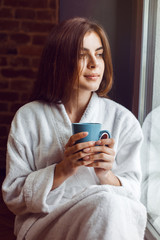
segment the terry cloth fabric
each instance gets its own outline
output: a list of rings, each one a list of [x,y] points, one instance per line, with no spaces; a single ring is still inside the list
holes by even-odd
[[[135,240],[143,239],[146,221],[146,214],[144,206],[139,202],[140,194],[140,183],[141,179],[140,158],[140,149],[142,141],[142,133],[141,128],[137,120],[129,110],[111,100],[98,97],[96,93],[93,93],[92,97],[80,121],[81,122],[98,122],[102,124],[102,130],[107,129],[115,140],[115,146],[116,158],[112,170],[115,175],[120,179],[122,186],[118,187],[105,185],[101,186],[93,168],[79,167],[78,171],[55,190],[51,191],[54,179],[54,171],[56,164],[63,159],[63,153],[65,145],[72,134],[71,123],[63,104],[55,105],[49,105],[45,103],[37,102],[32,102],[19,109],[13,120],[8,140],[7,159],[7,175],[2,187],[4,200],[10,210],[16,214],[15,229],[17,240],[28,239],[40,239],[45,236],[45,240],[54,239],[98,239],[114,239],[118,235],[118,239],[129,240],[133,234]],[[67,221],[72,221],[74,227],[69,231]],[[94,236],[94,231],[98,234],[104,233],[104,238]],[[99,220],[105,224],[97,224]],[[109,234],[114,230],[113,237]],[[88,233],[85,225],[89,228]]]

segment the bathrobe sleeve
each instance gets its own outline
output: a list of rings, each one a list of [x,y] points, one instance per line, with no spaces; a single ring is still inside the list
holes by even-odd
[[[29,212],[35,212],[33,213],[44,212],[48,212],[48,207],[46,203],[47,197],[51,189],[53,182],[53,175],[55,164],[42,169],[37,170],[33,170],[29,164],[28,160],[26,156],[28,154],[26,149],[16,140],[10,135],[8,140],[7,161],[7,177],[3,184],[3,194],[4,200],[9,208],[14,214],[19,215]]]
[[[104,129],[108,127],[110,131],[112,136],[115,140],[115,145],[114,147],[116,155],[112,170],[114,174],[118,177],[121,182],[123,188],[135,197],[139,199],[140,197],[140,184],[142,176],[141,172],[140,155],[140,151],[143,140],[143,136],[142,131],[140,124],[134,115],[129,110],[122,106],[112,101],[106,100],[107,105],[105,113],[106,125]]]
[[[2,187],[3,197],[5,202],[8,207],[13,213],[17,215],[21,215],[27,213],[46,213],[51,211],[49,202],[52,197],[52,205],[58,201],[63,191],[60,191],[60,188],[52,193],[51,188],[53,184],[54,174],[54,170],[57,162],[56,155],[54,155],[54,144],[57,149],[57,142],[54,143],[54,139],[49,135],[50,127],[47,122],[48,120],[40,110],[38,114],[34,115],[33,111],[29,108],[18,111],[18,112],[12,122],[10,133],[8,139],[7,149],[6,166],[6,177],[3,183]],[[40,121],[36,119],[38,115]],[[63,189],[63,183],[61,187]],[[38,109],[35,110],[38,112]]]
[[[120,137],[118,151],[117,149],[116,160],[116,164],[115,173],[121,182],[123,187],[135,197],[139,199],[140,197],[140,185],[142,176],[141,172],[140,157],[140,151],[143,139],[141,128],[138,122],[127,132],[124,131],[124,135],[123,136],[123,132]]]

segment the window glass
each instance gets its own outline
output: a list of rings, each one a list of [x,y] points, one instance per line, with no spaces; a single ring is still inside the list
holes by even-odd
[[[160,0],[144,0],[143,35],[142,52],[141,75],[140,104],[139,107],[139,118],[142,128],[144,136],[144,140],[141,153],[143,179],[142,177],[142,196],[141,198],[147,209],[148,215],[148,221],[152,226],[152,228],[159,237],[155,239],[160,239]],[[155,236],[154,232],[152,236]]]
[[[144,141],[142,147],[141,155],[142,163],[143,178],[142,181],[142,201],[145,205],[147,208],[148,215],[148,219],[154,227],[159,234],[160,234],[160,106],[158,106],[148,114],[142,126],[144,137]]]

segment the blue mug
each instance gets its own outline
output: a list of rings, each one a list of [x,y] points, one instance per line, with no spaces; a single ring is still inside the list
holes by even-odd
[[[86,142],[91,141],[98,141],[99,139],[110,138],[110,135],[109,131],[106,130],[102,130],[101,132],[101,124],[99,123],[72,123],[72,130],[73,134],[75,134],[81,132],[88,132],[88,135],[85,137],[77,141],[76,143]]]

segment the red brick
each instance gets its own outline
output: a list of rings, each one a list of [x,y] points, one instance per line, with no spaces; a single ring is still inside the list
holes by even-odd
[[[14,70],[16,69],[10,68],[5,68],[1,70],[2,76],[9,78],[17,77],[18,75],[18,71]]]
[[[49,8],[50,6],[51,8],[56,9],[57,5],[57,0],[50,0]]]
[[[0,132],[1,134],[0,135],[3,136],[7,136],[8,134],[8,128],[5,126],[0,126]]]
[[[31,9],[17,9],[15,12],[15,18],[24,19],[34,19],[35,17],[35,11]]]
[[[44,44],[46,40],[48,35],[47,36],[43,35],[37,35],[33,36],[33,38],[32,43],[36,45],[44,45]]]
[[[4,33],[0,33],[0,43],[5,42],[6,42],[8,38],[8,34]]]
[[[16,80],[12,80],[11,85],[11,89],[13,90],[20,89],[22,91],[28,91],[29,88],[30,90],[31,86],[29,81],[22,80],[18,80],[14,79]]]
[[[7,64],[7,59],[4,57],[0,57],[0,66],[6,66]]]
[[[19,54],[25,56],[33,56],[31,57],[36,56],[40,56],[42,51],[42,47],[36,46],[20,46],[19,49]]]
[[[4,169],[6,165],[6,160],[5,162],[6,156],[6,148],[4,149],[1,148],[0,151],[0,168],[3,169]]]
[[[0,120],[0,124],[10,124],[13,118],[13,114],[1,114]]]
[[[12,18],[13,16],[12,9],[10,8],[1,8],[0,11],[0,18]]]
[[[54,10],[50,11],[52,10],[40,10],[38,11],[37,12],[37,18],[38,20],[51,21],[55,22],[55,18],[56,20],[55,15],[56,15]]]
[[[13,103],[15,104],[11,104],[11,106],[10,111],[14,113],[18,111],[17,110],[24,104],[22,103]]]
[[[29,92],[28,90],[26,94],[26,92],[22,93],[21,92],[21,96],[20,100],[25,103],[29,101],[31,93],[33,86],[33,82],[30,90]]]
[[[18,69],[8,68],[6,69],[7,68],[3,69],[2,68],[1,72],[4,77],[11,78],[21,77],[30,78],[35,78],[36,76],[36,72],[32,71],[34,70],[28,69]]]
[[[0,99],[1,103],[3,101],[11,102],[9,101],[13,102],[11,101],[17,101],[19,98],[19,94],[16,92],[12,92],[8,91],[4,92],[0,91]]]
[[[40,59],[41,58],[32,58],[32,63],[31,64],[33,68],[38,68],[39,67]]]
[[[26,32],[33,32],[35,33],[44,32],[42,33],[46,32],[46,33],[50,32],[54,25],[52,23],[40,22],[36,22],[29,21],[27,22],[22,22],[22,24],[21,29]]]
[[[13,46],[7,43],[8,44],[1,44],[0,47],[0,55],[17,55],[17,51],[18,52],[16,47],[13,45]]]
[[[7,144],[7,138],[8,140],[7,136],[3,135],[3,137],[1,133],[0,138],[0,142],[1,148],[5,148]]]
[[[30,65],[30,63],[29,58],[21,57],[16,57],[14,56],[10,58],[8,62],[10,66],[17,67],[29,67]]]
[[[21,6],[22,7],[38,8],[43,8],[47,7],[47,1],[45,0],[4,0],[4,5],[8,6],[17,7]]]
[[[0,81],[0,89],[3,90],[1,89],[6,89],[10,86],[9,85],[7,81]]]
[[[14,20],[4,20],[0,19],[0,31],[14,31],[12,32],[17,31],[19,30],[19,22]]]
[[[15,33],[10,35],[10,39],[15,42],[17,43],[15,44],[25,44],[29,42],[30,42],[30,36],[26,34],[20,33]]]
[[[9,55],[17,55],[17,48],[8,48],[7,53]]]
[[[0,112],[4,112],[8,111],[8,105],[9,104],[5,103],[0,102]],[[1,131],[0,130],[0,132],[1,132]]]

